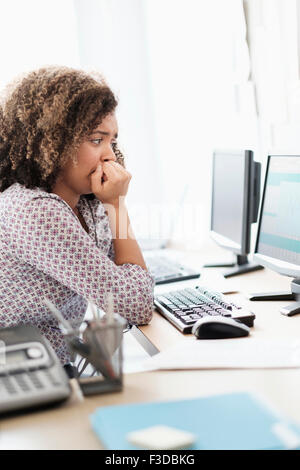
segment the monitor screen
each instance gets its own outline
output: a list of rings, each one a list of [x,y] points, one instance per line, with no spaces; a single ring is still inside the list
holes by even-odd
[[[244,190],[245,160],[240,154],[230,154],[214,153],[213,178],[213,193],[212,230],[232,240],[238,244],[241,244],[242,230],[242,223],[244,203]]]
[[[212,236],[220,245],[237,253],[244,254],[249,253],[249,243],[251,222],[250,209],[252,189],[251,185],[253,169],[253,153],[250,151],[238,151],[234,152],[222,151],[215,151],[213,157],[213,174],[212,197],[211,226],[211,232]]]
[[[269,156],[266,172],[263,197],[260,214],[260,218],[255,251],[255,256],[260,259],[261,263],[274,269],[283,274],[294,276],[299,275],[300,269],[300,156]]]

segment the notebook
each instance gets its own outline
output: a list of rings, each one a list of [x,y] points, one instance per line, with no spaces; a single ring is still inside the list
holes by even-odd
[[[189,450],[251,450],[300,449],[300,427],[283,417],[276,411],[255,395],[247,393],[233,393],[186,400],[111,406],[98,408],[90,417],[92,427],[106,449],[113,450],[141,450],[129,443],[126,437],[128,433],[159,425],[168,426],[194,434],[196,438]]]

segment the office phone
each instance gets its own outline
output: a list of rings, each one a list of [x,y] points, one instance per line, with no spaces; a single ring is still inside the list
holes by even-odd
[[[71,391],[67,375],[64,370],[50,344],[40,333],[36,327],[29,325],[20,325],[20,326],[5,328],[0,330],[0,414],[11,412],[23,409],[40,407],[62,401],[66,399],[70,396]]]

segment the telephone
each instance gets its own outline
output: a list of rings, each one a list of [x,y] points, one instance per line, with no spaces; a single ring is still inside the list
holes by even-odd
[[[66,399],[70,396],[71,390],[67,376],[49,342],[42,336],[37,328],[31,325],[20,325],[20,326],[5,328],[0,330],[0,414],[19,410],[27,408],[33,408],[62,401]]]

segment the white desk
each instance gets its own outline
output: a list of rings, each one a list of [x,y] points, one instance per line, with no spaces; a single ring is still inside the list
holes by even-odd
[[[164,371],[146,372],[126,375],[124,379],[124,391],[114,394],[98,395],[86,398],[80,403],[75,395],[67,402],[58,407],[21,416],[0,419],[0,449],[101,449],[101,444],[94,435],[89,423],[89,416],[97,407],[116,404],[187,398],[238,391],[258,392],[264,395],[276,406],[293,419],[300,421],[300,369],[252,370]],[[241,293],[241,298],[257,315],[251,334],[263,338],[278,338],[285,339],[300,338],[300,316],[286,317],[279,313],[279,308],[291,302],[248,302],[242,295],[247,292],[272,291],[289,289],[290,279],[278,275],[268,270],[263,270],[237,277],[230,281]],[[153,321],[140,329],[161,351],[181,338],[182,334],[158,314],[154,313]],[[213,271],[208,271],[209,279],[213,275]],[[204,274],[200,282],[206,281]]]

